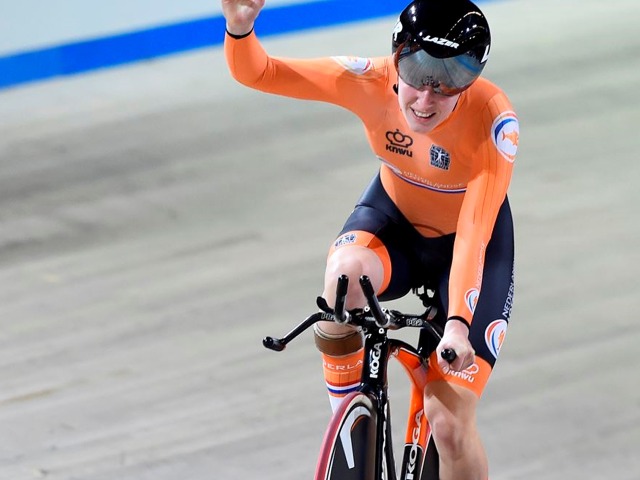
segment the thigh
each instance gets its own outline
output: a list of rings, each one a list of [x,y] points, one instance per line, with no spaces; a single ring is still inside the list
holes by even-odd
[[[364,193],[355,208],[346,221],[339,235],[330,248],[329,256],[333,255],[347,247],[356,245],[366,247],[375,253],[381,261],[384,271],[384,278],[379,296],[382,301],[390,300],[404,296],[415,286],[420,275],[419,263],[412,248],[412,244],[407,240],[416,234],[415,230],[393,203],[384,190],[378,176],[376,176]]]

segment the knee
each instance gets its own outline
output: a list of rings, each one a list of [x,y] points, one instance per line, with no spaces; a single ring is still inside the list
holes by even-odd
[[[456,458],[464,454],[467,448],[468,442],[473,441],[476,435],[475,412],[473,405],[453,405],[436,401],[427,401],[425,404],[425,409],[436,445],[439,451],[450,458]]]
[[[361,291],[358,281],[359,276],[365,275],[369,277],[376,293],[381,288],[384,277],[384,268],[382,262],[375,252],[365,247],[357,246],[350,246],[341,248],[333,252],[328,259],[326,267],[323,297],[332,305],[335,300],[335,290],[338,278],[342,275],[346,275],[350,279],[347,294],[347,308],[355,308],[364,306],[364,296]]]
[[[448,413],[438,414],[432,414],[428,417],[434,439],[438,449],[442,453],[446,453],[448,457],[456,457],[464,451],[464,441],[465,429],[463,424],[452,415]]]
[[[355,280],[364,274],[368,274],[368,271],[371,270],[371,263],[376,259],[367,248],[356,246],[354,247],[344,247],[337,250],[328,258],[326,268],[325,277],[328,282],[335,282],[340,275],[347,275],[351,280]]]

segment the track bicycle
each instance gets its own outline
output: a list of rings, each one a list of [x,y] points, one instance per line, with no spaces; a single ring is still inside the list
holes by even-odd
[[[363,371],[359,388],[345,396],[333,415],[325,433],[316,467],[315,480],[437,480],[439,476],[438,454],[424,410],[423,393],[426,382],[429,355],[434,351],[442,336],[443,327],[436,320],[437,309],[434,303],[434,291],[423,287],[413,291],[422,301],[426,311],[418,315],[405,314],[396,310],[382,309],[368,277],[362,276],[359,281],[368,303],[364,308],[346,311],[345,307],[348,278],[343,275],[338,279],[335,308],[331,308],[321,296],[316,302],[320,310],[308,317],[282,338],[267,337],[262,341],[265,347],[275,351],[283,351],[288,343],[318,321],[332,321],[361,327],[364,333]],[[387,375],[389,357],[397,358],[410,379],[409,407],[402,461],[398,472],[394,458]],[[401,340],[389,337],[388,332],[407,327],[421,328],[416,348]],[[453,350],[445,349],[441,356],[450,363],[457,357]]]

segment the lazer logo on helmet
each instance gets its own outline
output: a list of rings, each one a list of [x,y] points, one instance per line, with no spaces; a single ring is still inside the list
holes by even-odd
[[[458,49],[460,45],[458,43],[450,41],[444,38],[437,37],[433,37],[429,35],[425,35],[421,37],[423,41],[431,42],[440,45],[449,47],[454,49]]]

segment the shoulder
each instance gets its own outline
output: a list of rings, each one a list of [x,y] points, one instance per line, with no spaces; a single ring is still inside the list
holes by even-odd
[[[479,87],[484,90],[486,98],[485,117],[486,125],[490,125],[490,129],[489,133],[492,143],[500,154],[510,162],[514,162],[516,155],[520,136],[519,121],[517,115],[509,99],[502,89],[485,79],[483,79],[483,83]]]
[[[515,157],[519,140],[519,120],[510,100],[502,89],[487,79],[479,78],[466,92],[465,104],[466,110],[464,117],[467,121],[466,130],[470,136],[475,138],[478,146],[484,143],[492,144],[506,158],[511,162]]]
[[[467,91],[468,103],[471,108],[483,111],[491,115],[497,115],[508,111],[513,112],[514,110],[510,100],[502,89],[492,82],[485,78],[480,77]]]

